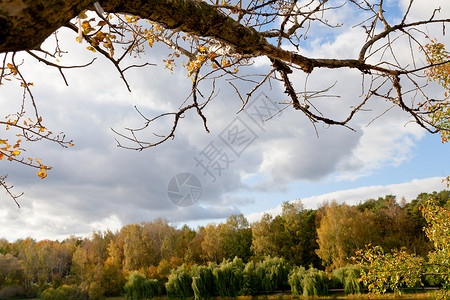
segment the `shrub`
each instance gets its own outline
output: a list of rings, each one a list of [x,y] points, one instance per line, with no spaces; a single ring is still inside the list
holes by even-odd
[[[249,261],[246,265],[243,271],[243,282],[242,287],[240,293],[240,295],[245,296],[254,296],[261,292],[261,282],[260,278],[256,272],[255,265],[254,261]]]
[[[422,278],[422,282],[424,286],[433,287],[441,287],[444,281],[443,277],[442,276],[430,275],[426,275]]]
[[[304,267],[297,267],[291,271],[289,275],[288,281],[291,288],[291,292],[295,295],[302,295],[303,293],[303,279],[307,271]]]
[[[17,298],[23,295],[24,293],[24,291],[22,287],[18,285],[9,285],[11,286],[7,286],[0,289],[0,299],[10,299]]]
[[[359,281],[361,274],[361,267],[352,265],[347,265],[347,266],[337,269],[333,272],[332,276],[333,288],[343,288],[345,294],[357,294],[361,293],[362,287]]]
[[[30,298],[32,299],[37,298],[40,293],[39,285],[35,283],[31,283],[25,291],[24,299],[25,298]],[[1,300],[1,296],[0,298]]]
[[[165,285],[168,296],[171,297],[184,298],[193,296],[194,292],[192,288],[192,279],[184,264],[176,270],[172,270],[168,277],[168,281]]]
[[[288,286],[288,279],[289,273],[291,269],[290,264],[283,259],[278,257],[272,258],[270,256],[265,258],[262,262],[258,263],[256,267],[256,271],[261,281],[261,287],[262,291],[267,292],[271,292],[278,289],[283,289]]]
[[[242,259],[235,257],[234,261],[225,260],[213,270],[214,280],[215,286],[219,296],[224,297],[234,297],[238,296],[240,292],[243,287],[243,275],[244,265]]]
[[[80,288],[74,285],[63,285],[55,289],[50,287],[43,291],[40,295],[40,299],[43,300],[73,300],[86,299],[88,298],[87,294],[83,293],[82,292]]]
[[[128,280],[124,287],[126,295],[126,299],[134,299],[132,300],[144,298],[145,299],[160,296],[160,290],[157,279],[148,279],[142,274],[136,271],[129,275]]]
[[[195,265],[191,270],[192,280],[192,291],[193,289],[195,299],[206,298],[214,296],[215,292],[214,279],[212,270],[212,266],[207,267],[205,266],[199,266]]]
[[[318,270],[314,268],[310,268],[306,273],[302,281],[303,292],[303,296],[307,297],[310,296],[326,296],[328,293],[328,278],[325,272]]]
[[[303,267],[298,267],[290,272],[289,279],[289,285],[290,283],[292,293],[296,295],[302,295],[306,297],[311,296],[324,296],[328,294],[328,278],[325,272],[312,268],[307,270]]]

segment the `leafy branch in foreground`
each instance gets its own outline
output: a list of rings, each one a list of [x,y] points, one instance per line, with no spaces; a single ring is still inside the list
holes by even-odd
[[[37,169],[37,174],[42,180],[47,176],[47,172],[52,167],[42,163],[40,159],[36,158],[32,158],[25,155],[26,150],[22,143],[29,142],[35,142],[45,140],[56,143],[65,148],[73,145],[72,140],[68,141],[63,133],[55,134],[43,125],[42,118],[39,114],[35,100],[31,90],[34,84],[27,81],[20,71],[20,64],[16,63],[15,58],[15,54],[12,54],[10,62],[7,61],[8,55],[4,56],[2,68],[0,66],[0,86],[9,81],[17,81],[23,90],[22,102],[19,111],[16,113],[5,116],[4,120],[0,120],[0,126],[4,127],[4,132],[0,138],[0,160],[5,160]],[[15,194],[10,190],[14,187],[6,184],[7,173],[0,176],[0,184],[17,205],[20,209],[20,206],[17,200],[24,193]],[[26,107],[30,107],[34,114],[34,119],[27,117],[26,111]]]
[[[443,128],[439,131],[443,143],[448,141],[450,137],[450,131],[447,129],[450,128],[450,71],[450,53],[446,50],[444,45],[433,38],[429,44],[426,44],[424,50],[426,54],[426,58],[431,67],[425,70],[425,75],[428,77],[429,81],[436,81],[445,89],[443,100],[439,101],[435,100],[436,101],[428,102],[423,104],[423,109],[428,112],[428,116],[430,119],[432,124],[437,128]]]
[[[6,116],[5,121],[0,121],[0,125],[5,125],[5,131],[14,131],[13,135],[15,139],[5,138],[0,138],[0,160],[5,160],[37,169],[37,175],[43,180],[47,175],[47,171],[53,167],[43,164],[39,158],[33,158],[25,155],[26,149],[22,146],[24,142],[34,142],[42,140],[46,140],[56,143],[65,148],[73,146],[72,141],[66,140],[64,134],[54,134],[42,125],[42,118],[39,118],[38,121],[34,121],[30,118],[26,119],[23,115],[14,115]],[[20,206],[17,200],[23,193],[16,195],[11,192],[12,186],[8,186],[6,182],[7,174],[5,174],[0,176],[0,185],[4,188],[8,195],[12,198],[19,208]]]
[[[433,242],[434,249],[428,253],[427,258],[418,257],[409,253],[402,249],[386,254],[380,246],[368,246],[364,251],[358,251],[353,260],[368,271],[363,271],[360,279],[368,288],[370,292],[384,294],[388,289],[400,294],[403,287],[407,287],[411,288],[423,285],[424,276],[433,276],[438,277],[442,287],[442,297],[445,297],[450,289],[450,212],[447,208],[440,207],[435,199],[430,198],[423,205],[421,209],[424,217],[428,225],[424,229],[428,238]]]

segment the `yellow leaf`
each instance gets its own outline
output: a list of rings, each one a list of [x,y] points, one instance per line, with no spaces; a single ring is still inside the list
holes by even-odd
[[[12,152],[11,155],[16,156],[20,154],[20,151],[16,150]]]
[[[81,19],[85,19],[88,18],[88,17],[85,12],[84,10],[83,12],[82,12],[77,16]]]
[[[0,160],[4,158],[5,154],[4,156],[4,153],[0,152]]]
[[[4,140],[0,139],[0,144],[6,144],[7,140],[8,139]]]
[[[90,46],[89,46],[85,48],[93,52],[96,52],[96,49],[94,47]]]
[[[44,179],[47,175],[45,171],[41,170],[42,171],[37,172],[37,175],[42,179]]]

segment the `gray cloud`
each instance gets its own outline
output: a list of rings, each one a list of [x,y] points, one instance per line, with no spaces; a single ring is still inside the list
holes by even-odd
[[[410,151],[421,137],[416,127],[402,127],[408,120],[400,118],[401,112],[393,111],[366,129],[367,121],[384,111],[387,106],[383,103],[370,103],[371,112],[363,112],[350,124],[357,132],[340,127],[325,128],[317,125],[319,137],[308,119],[300,113],[288,108],[278,115],[262,123],[258,113],[266,119],[275,113],[272,102],[262,102],[264,95],[254,98],[245,111],[237,114],[242,105],[233,89],[225,83],[217,84],[218,95],[205,110],[211,134],[206,133],[201,119],[193,112],[188,112],[182,121],[175,138],[158,147],[139,152],[117,148],[111,128],[122,132],[125,127],[141,126],[143,121],[134,109],[134,104],[148,117],[175,110],[189,94],[191,82],[182,70],[171,75],[160,62],[167,54],[163,48],[154,47],[149,53],[149,60],[160,65],[128,71],[127,75],[132,88],[132,93],[127,92],[115,69],[104,60],[98,59],[92,67],[67,72],[70,86],[66,88],[56,70],[49,70],[40,64],[27,60],[25,72],[35,84],[35,96],[47,127],[54,131],[64,131],[75,143],[75,147],[66,150],[47,142],[29,144],[29,155],[55,167],[45,180],[40,180],[33,170],[2,161],[2,171],[9,174],[9,183],[14,184],[15,190],[27,193],[20,200],[23,209],[19,210],[5,195],[0,198],[0,235],[12,239],[29,235],[40,238],[54,238],[74,234],[87,234],[97,229],[116,229],[125,224],[151,220],[160,217],[176,222],[190,222],[222,219],[257,203],[252,193],[287,191],[290,185],[300,182],[321,182],[333,176],[348,179],[359,176],[365,176],[380,166],[401,163],[410,155]],[[342,119],[361,94],[360,74],[356,71],[331,71],[315,70],[308,79],[307,89],[323,90],[338,82],[327,94],[342,96],[317,99],[317,107]],[[189,172],[198,177],[202,184],[202,196],[197,205],[186,208],[177,207],[168,200],[167,186],[172,177],[183,172]],[[320,56],[329,53],[341,56],[354,49],[355,36],[348,33],[325,44],[312,43],[310,52]],[[207,159],[202,153],[213,145],[230,160],[228,166],[219,172],[213,169],[215,180],[194,159]],[[61,60],[65,64],[85,62],[94,56],[82,46],[73,43],[73,36],[62,36],[61,41],[67,41],[71,54]],[[22,99],[16,86],[1,86],[0,103],[5,112],[17,111],[16,99]],[[143,139],[155,139],[154,133],[165,133],[172,123],[171,118],[160,121],[141,134]],[[275,82],[271,88],[262,89],[267,97],[278,103],[284,102],[288,97],[282,93],[282,87]],[[238,128],[246,130],[241,140],[232,142],[233,130]],[[302,74],[291,78],[302,91],[306,77]],[[251,72],[269,67],[260,61]],[[249,84],[241,84],[243,93],[252,89]],[[208,86],[201,86],[202,92],[209,95]],[[395,134],[384,134],[392,127],[396,128]]]

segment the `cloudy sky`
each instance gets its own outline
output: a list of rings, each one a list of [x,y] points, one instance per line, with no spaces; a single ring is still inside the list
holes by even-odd
[[[233,89],[225,82],[217,83],[218,94],[205,111],[211,133],[205,132],[201,119],[190,112],[182,120],[175,139],[153,148],[138,152],[117,147],[116,138],[120,139],[110,128],[123,132],[125,127],[138,127],[144,123],[133,106],[149,117],[175,110],[189,94],[191,82],[181,67],[172,73],[165,70],[162,61],[167,54],[165,48],[155,47],[144,56],[146,60],[157,65],[126,72],[133,92],[128,92],[113,66],[104,59],[98,58],[91,67],[67,71],[68,88],[56,69],[51,69],[25,55],[22,71],[35,86],[33,91],[46,126],[54,132],[63,131],[76,145],[68,150],[47,142],[25,144],[29,156],[37,157],[54,168],[44,180],[37,177],[34,169],[18,166],[4,160],[0,162],[2,174],[9,174],[8,183],[14,185],[14,191],[26,193],[20,199],[21,209],[2,191],[0,195],[0,236],[12,240],[29,236],[38,239],[61,239],[71,234],[85,236],[96,230],[117,229],[126,224],[165,218],[176,224],[187,224],[193,227],[222,220],[231,214],[242,213],[254,222],[265,210],[275,214],[283,202],[301,199],[307,208],[316,208],[329,199],[350,204],[389,194],[412,200],[421,192],[438,191],[447,188],[440,180],[450,174],[450,166],[447,157],[449,145],[440,144],[440,137],[428,134],[416,125],[399,109],[393,109],[371,123],[373,119],[390,106],[384,101],[374,101],[351,124],[355,131],[340,127],[317,126],[318,138],[314,128],[304,115],[292,109],[287,109],[270,119],[266,119],[282,107],[278,102],[286,100],[281,87],[275,84],[256,93],[244,111],[238,114],[241,105]],[[322,28],[311,28],[309,39],[302,50],[304,54],[317,57],[355,57],[362,42],[362,30],[351,26],[358,23],[356,14],[349,8],[344,8],[339,15],[328,15],[330,22],[346,21],[333,37],[324,33]],[[315,70],[308,79],[307,89],[320,90],[335,84],[329,95],[341,95],[323,100],[327,110],[340,118],[361,94],[361,73],[347,70]],[[73,34],[61,31],[59,38],[64,48],[70,52],[60,60],[65,65],[86,63],[96,56],[75,42]],[[2,115],[18,111],[22,92],[13,82],[0,88],[0,104]],[[430,16],[433,8],[441,6],[443,14],[450,12],[450,2],[446,0],[419,0],[410,13],[411,19]],[[164,119],[143,133],[143,138],[154,139],[168,130],[173,120]],[[194,192],[194,199],[188,198],[180,205],[175,205],[177,183],[182,183],[184,179],[190,179],[191,190],[185,185],[181,186],[178,195]],[[409,1],[387,1],[391,19],[396,19]],[[267,70],[268,62],[264,59],[257,59],[252,69],[255,73]],[[300,87],[304,87],[306,76],[298,73],[292,80]],[[439,28],[427,27],[427,31],[439,37]],[[448,35],[440,40],[450,46]],[[203,167],[214,156],[209,168]],[[244,91],[252,86],[241,85]],[[46,44],[51,48],[51,40]]]

